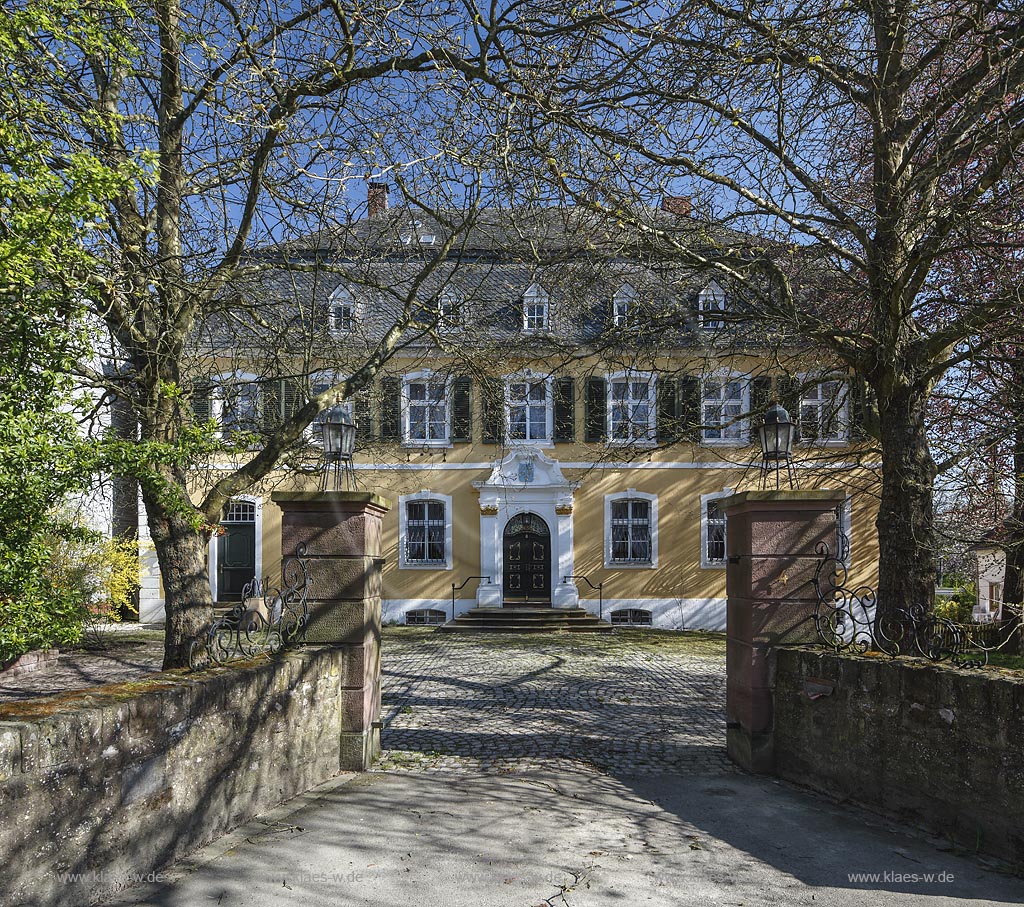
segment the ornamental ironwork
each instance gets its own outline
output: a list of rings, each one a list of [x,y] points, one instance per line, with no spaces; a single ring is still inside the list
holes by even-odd
[[[813,580],[818,600],[814,615],[816,629],[822,644],[836,652],[858,652],[877,651],[894,658],[900,656],[922,657],[935,662],[948,661],[959,667],[982,667],[988,664],[990,654],[1006,647],[1016,637],[1021,624],[1021,611],[1004,604],[1003,608],[1012,614],[1008,620],[985,623],[961,623],[935,614],[931,609],[919,604],[897,609],[876,620],[877,597],[874,590],[868,585],[850,586],[849,571],[844,559],[831,553],[827,544],[821,542],[815,549],[820,558]]]
[[[269,579],[254,578],[243,589],[241,601],[229,612],[213,621],[207,630],[195,637],[190,644],[189,663],[193,671],[214,664],[222,664],[234,658],[250,658],[259,655],[275,656],[284,648],[303,643],[310,615],[308,603],[309,571],[306,545],[299,544],[295,553],[282,562],[279,581],[273,585]]]

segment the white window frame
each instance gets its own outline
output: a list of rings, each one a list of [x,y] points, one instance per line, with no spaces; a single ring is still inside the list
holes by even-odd
[[[454,293],[444,290],[437,298],[438,318],[438,330],[447,333],[456,332],[462,330],[463,322],[463,307],[464,301]],[[449,308],[449,314],[446,314],[445,308]]]
[[[706,408],[709,398],[706,390],[708,382],[719,384],[730,382],[738,382],[741,387],[739,406],[739,413],[750,413],[750,375],[737,372],[711,374],[701,378],[700,389],[701,444],[726,447],[749,445],[749,416],[735,420],[717,422],[719,431],[734,427],[740,437],[730,438],[721,438],[708,437],[708,431],[717,430],[706,418]],[[718,397],[718,403],[723,403],[722,397]]]
[[[698,322],[701,328],[709,330],[719,330],[725,327],[725,322],[720,316],[727,312],[727,296],[723,288],[717,282],[713,281],[698,293]],[[711,312],[718,313],[718,317],[708,317]]]
[[[628,370],[606,374],[606,411],[605,415],[606,423],[605,429],[608,446],[655,446],[657,442],[657,373],[645,371]],[[613,408],[615,404],[613,397],[613,387],[614,383],[646,383],[648,388],[647,402],[648,408],[648,422],[646,436],[636,437],[638,426],[630,423],[630,438],[614,438],[613,433]]]
[[[735,491],[731,488],[725,488],[721,491],[700,495],[700,565],[702,569],[725,569],[728,562],[727,556],[720,560],[713,560],[708,557],[709,527],[707,506],[709,502],[716,501],[731,496]]]
[[[262,423],[263,412],[262,408],[263,398],[263,390],[260,385],[258,376],[248,372],[226,372],[213,377],[211,384],[211,417],[217,425],[217,435],[224,440],[231,440],[231,433],[227,431],[223,421],[226,399],[225,388],[237,385],[252,384],[255,388],[256,425],[252,428],[256,431]]]
[[[425,490],[418,492],[399,496],[399,569],[420,570],[449,571],[453,569],[453,521],[452,496]],[[443,562],[430,562],[410,561],[407,556],[408,526],[408,511],[407,504],[420,501],[431,501],[443,504],[445,515],[445,557]]]
[[[629,487],[626,491],[606,495],[604,499],[604,568],[609,569],[654,569],[658,568],[659,548],[659,539],[658,498],[656,494],[641,492]],[[651,557],[649,562],[623,561],[613,559],[612,530],[612,504],[625,500],[641,500],[648,503],[650,516]]]
[[[796,375],[801,385],[801,392],[798,404],[798,411],[793,418],[797,419],[802,428],[802,414],[805,403],[805,391],[811,387],[820,388],[824,383],[834,382],[839,386],[838,393],[842,398],[842,403],[836,413],[838,424],[841,430],[841,435],[837,438],[824,439],[820,437],[813,439],[801,437],[800,443],[812,446],[841,446],[849,443],[849,431],[850,427],[849,412],[849,388],[847,376],[829,376],[825,377],[809,374]],[[807,405],[814,405],[819,407],[818,422],[820,429],[820,405],[823,401],[820,398],[816,400],[807,400]]]
[[[356,304],[353,294],[342,284],[331,293],[328,303],[328,325],[330,334],[334,337],[343,337],[351,335],[356,330],[357,318]],[[347,308],[349,312],[347,327],[336,317],[337,310]]]
[[[525,291],[522,298],[522,323],[523,331],[529,333],[541,333],[550,329],[550,296],[539,283],[533,282]],[[536,306],[540,306],[542,310],[541,325],[532,324],[529,309]]]
[[[635,310],[637,299],[637,291],[631,284],[625,283],[614,295],[612,301],[612,314],[613,325],[619,327],[628,325],[631,316],[635,314]]]
[[[837,531],[843,533],[848,543],[846,563],[848,568],[853,562],[853,527],[852,506],[853,500],[852,496],[847,496],[838,511],[838,518]],[[838,556],[839,552],[834,553]]]
[[[553,447],[554,410],[553,391],[553,378],[549,375],[537,374],[528,369],[517,373],[503,376],[504,399],[503,410],[505,444],[509,446]],[[513,383],[543,384],[545,389],[546,431],[547,437],[542,439],[511,439],[511,387]]]
[[[451,376],[438,374],[430,370],[421,370],[402,375],[401,398],[401,412],[402,446],[414,448],[445,448],[452,447],[450,436],[451,427],[452,381]],[[444,384],[443,398],[444,402],[444,437],[437,439],[413,439],[410,435],[410,385],[418,383],[440,383]]]

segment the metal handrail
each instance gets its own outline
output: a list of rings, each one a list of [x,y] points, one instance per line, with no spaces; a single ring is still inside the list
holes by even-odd
[[[455,617],[456,599],[456,592],[464,588],[471,580],[486,580],[490,584],[492,580],[491,576],[470,576],[463,580],[463,582],[458,586],[454,583],[451,584],[452,592],[452,613],[451,618],[454,622]]]
[[[596,586],[592,583],[588,576],[582,575],[570,575],[563,577],[563,582],[570,580],[584,580],[592,590],[598,591],[599,597],[599,619],[603,620],[603,581],[599,582]]]

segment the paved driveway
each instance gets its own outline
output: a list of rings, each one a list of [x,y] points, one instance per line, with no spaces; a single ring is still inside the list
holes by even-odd
[[[621,774],[729,770],[725,756],[725,701],[724,642],[718,636],[628,633],[610,636],[560,634],[552,637],[462,636],[393,630],[387,635],[383,661],[384,768],[402,768],[476,771],[481,768],[520,768],[553,760],[574,760]]]
[[[164,882],[115,902],[148,907],[307,907],[361,905],[369,907],[680,907],[714,905],[741,907],[912,907],[1024,903],[1024,884],[882,819],[770,779],[736,772],[724,758],[724,662],[722,641],[694,637],[501,639],[391,631],[385,634],[385,757],[376,771],[330,782],[229,835],[168,872]]]

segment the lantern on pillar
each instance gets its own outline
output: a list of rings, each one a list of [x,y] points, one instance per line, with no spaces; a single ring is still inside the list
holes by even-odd
[[[792,447],[794,432],[794,425],[788,412],[777,402],[773,402],[765,414],[763,422],[759,429],[759,435],[762,454],[760,484],[762,489],[767,487],[770,474],[774,471],[776,488],[780,488],[780,475],[784,464],[790,489],[793,485]]]
[[[321,489],[326,490],[329,483],[329,476],[333,471],[333,490],[341,490],[343,484],[347,487],[354,486],[354,469],[353,465],[356,427],[350,418],[346,407],[335,406],[325,412],[321,426],[324,457],[324,470],[321,482]]]

